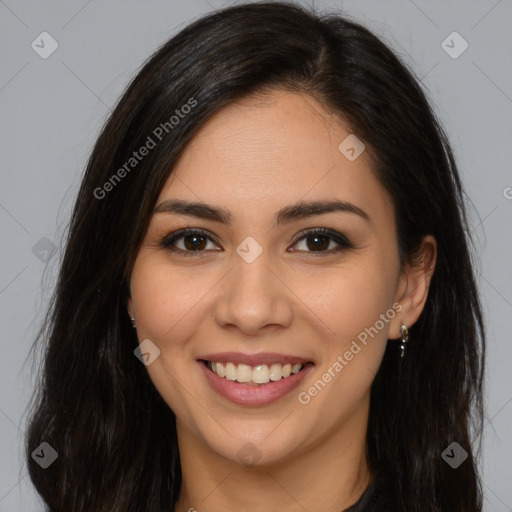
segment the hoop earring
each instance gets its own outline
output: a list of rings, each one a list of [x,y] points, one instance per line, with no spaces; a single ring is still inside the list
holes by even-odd
[[[405,351],[406,345],[408,341],[409,336],[409,332],[407,326],[403,323],[401,326],[401,336],[400,353],[400,357],[403,358],[405,354]]]

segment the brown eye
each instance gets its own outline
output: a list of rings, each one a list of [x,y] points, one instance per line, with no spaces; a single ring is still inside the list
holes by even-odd
[[[301,238],[294,243],[294,246],[305,240],[305,249],[300,249],[298,252],[325,254],[332,254],[347,249],[354,248],[353,244],[349,241],[347,237],[339,232],[324,228],[316,228],[308,231],[302,234]],[[217,245],[211,236],[205,231],[198,229],[194,229],[186,228],[167,235],[160,243],[161,246],[171,251],[183,254],[185,256],[198,256],[208,250],[208,242],[212,242],[213,246]],[[217,251],[220,249],[210,248]]]
[[[190,234],[188,235],[184,235],[181,237],[184,241],[184,245],[187,250],[201,250],[205,248],[206,236],[199,234],[200,235],[194,234]]]
[[[192,229],[183,229],[166,236],[161,242],[160,245],[172,251],[180,252],[187,256],[199,253],[204,252],[207,247],[208,241],[213,241],[211,237],[202,230]],[[180,241],[182,240],[181,247],[178,246]]]
[[[296,245],[305,239],[305,252],[332,254],[332,253],[339,252],[345,249],[351,249],[355,247],[353,245],[346,236],[338,232],[324,228],[318,228],[306,232],[294,245]],[[335,245],[329,249],[329,248],[333,242]]]

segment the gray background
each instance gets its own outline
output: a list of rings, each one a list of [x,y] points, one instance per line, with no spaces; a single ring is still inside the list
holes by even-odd
[[[61,238],[88,154],[101,126],[128,81],[155,49],[182,27],[205,12],[235,3],[218,0],[165,1],[99,0],[26,1],[0,0],[0,30],[2,61],[0,80],[1,136],[0,242],[2,256],[0,270],[1,351],[0,432],[0,512],[33,511],[42,509],[29,482],[20,450],[26,419],[25,410],[34,382],[34,372],[27,355],[53,286],[61,250]],[[487,420],[482,465],[485,487],[485,510],[495,512],[512,511],[512,441],[509,433],[512,422],[512,326],[511,222],[512,212],[512,125],[512,74],[509,62],[512,48],[512,0],[429,2],[425,0],[358,0],[346,1],[315,1],[318,7],[342,6],[344,10],[374,30],[402,55],[424,83],[449,134],[472,205],[472,229],[477,241],[478,271],[488,330]],[[43,60],[30,45],[45,30],[60,45],[52,55]],[[441,45],[456,30],[470,46],[457,58],[452,58]],[[462,48],[460,40],[448,41],[454,52]]]

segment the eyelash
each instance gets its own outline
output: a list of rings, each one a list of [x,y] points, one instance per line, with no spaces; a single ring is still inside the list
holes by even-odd
[[[354,249],[355,247],[345,235],[333,230],[325,228],[313,228],[302,233],[300,238],[295,241],[293,245],[295,245],[302,240],[315,235],[321,235],[330,238],[340,246],[338,248],[327,251],[306,251],[314,257],[325,255],[331,255],[347,249]],[[188,235],[202,235],[212,242],[216,243],[214,239],[204,230],[196,228],[184,228],[167,235],[160,241],[159,245],[170,251],[177,253],[181,253],[186,257],[200,256],[200,253],[207,252],[204,250],[193,251],[180,249],[172,246],[176,241]]]

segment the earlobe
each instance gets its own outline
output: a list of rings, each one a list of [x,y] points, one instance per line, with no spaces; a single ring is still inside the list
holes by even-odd
[[[395,299],[402,307],[401,311],[395,318],[390,327],[389,335],[389,339],[397,339],[401,337],[401,325],[404,324],[409,328],[417,321],[423,310],[427,299],[431,281],[434,274],[437,254],[437,244],[435,239],[432,235],[428,235],[423,238],[421,248],[413,262],[406,266],[401,276]]]
[[[127,308],[130,319],[131,322],[133,327],[136,327],[136,324],[135,315],[132,302],[131,297],[127,299]]]

